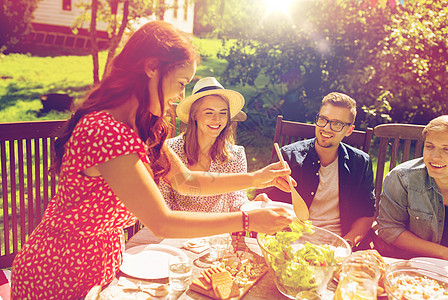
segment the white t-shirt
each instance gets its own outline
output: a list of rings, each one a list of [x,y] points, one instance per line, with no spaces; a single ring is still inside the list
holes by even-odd
[[[339,187],[338,164],[338,157],[337,159],[324,168],[321,164],[319,171],[319,184],[314,198],[309,210],[311,220],[313,225],[326,229],[340,236],[341,234],[341,228],[339,206]]]

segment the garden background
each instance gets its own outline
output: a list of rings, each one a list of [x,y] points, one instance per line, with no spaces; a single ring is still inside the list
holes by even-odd
[[[249,118],[238,126],[237,143],[245,146],[250,171],[268,164],[270,156],[276,117],[279,113],[287,120],[313,122],[323,96],[332,91],[344,92],[358,101],[357,130],[383,123],[394,122],[425,124],[436,115],[447,114],[448,58],[447,42],[448,26],[448,1],[397,1],[349,0],[196,0],[194,40],[202,58],[195,80],[186,88],[188,96],[197,78],[214,75],[225,87],[239,91],[246,97],[244,110]],[[0,122],[10,122],[43,119],[65,119],[71,114],[52,112],[43,116],[37,116],[41,108],[40,95],[48,93],[65,93],[75,97],[75,102],[80,100],[93,84],[93,67],[91,54],[85,53],[68,55],[54,49],[34,48],[18,51],[2,39],[0,59]],[[108,49],[99,52],[99,75],[100,79],[108,56]],[[146,2],[153,4],[151,0],[131,1],[131,4]],[[37,3],[38,0],[18,0],[18,2]],[[86,5],[86,15],[92,6]]]

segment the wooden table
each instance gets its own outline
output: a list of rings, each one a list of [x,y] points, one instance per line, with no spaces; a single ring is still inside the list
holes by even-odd
[[[246,294],[242,299],[246,300],[273,299],[288,299],[277,290],[274,281],[269,272],[267,272]],[[160,244],[172,246],[180,248],[184,242],[190,239],[163,239],[155,237],[151,231],[146,228],[143,228],[133,236],[126,244],[126,249],[127,249],[137,246],[151,244]],[[192,279],[199,277],[200,272],[205,269],[198,266],[201,263],[197,260],[206,254],[208,250],[199,254],[196,254],[188,250],[182,249],[185,253],[194,263]],[[206,300],[210,300],[210,298],[189,289],[188,290],[174,297],[174,298],[170,296],[170,299],[185,299]],[[249,249],[254,249],[258,246],[255,239],[245,239],[243,238],[240,244],[249,244]],[[117,277],[124,276],[128,276],[120,271],[117,275]],[[161,283],[167,283],[169,279],[165,279],[157,282]]]
[[[276,287],[272,275],[268,272],[243,296],[242,300],[277,299],[289,299],[279,292]],[[190,239],[165,239],[157,238],[151,231],[146,228],[143,228],[130,239],[126,244],[126,250],[138,246],[152,244],[159,244],[173,246],[177,248],[181,248],[182,244]],[[199,277],[201,271],[209,267],[209,265],[201,264],[200,257],[201,257],[207,254],[208,250],[205,251],[199,254],[183,249],[184,252],[194,264],[193,270],[192,279]],[[184,292],[180,292],[176,294],[171,294],[167,297],[163,298],[156,298],[154,299],[183,300],[187,299],[204,300],[210,300],[210,298],[194,291],[188,289]],[[239,249],[248,247],[250,253],[251,252],[262,256],[261,252],[255,239],[251,238],[242,238],[239,247]],[[116,285],[120,277],[130,278],[129,276],[120,271],[110,285]],[[328,289],[334,291],[336,287],[336,283],[332,280],[329,284]],[[152,282],[161,283],[168,283],[168,278],[157,280],[151,280]],[[388,299],[384,296],[382,297],[378,297],[378,300]]]

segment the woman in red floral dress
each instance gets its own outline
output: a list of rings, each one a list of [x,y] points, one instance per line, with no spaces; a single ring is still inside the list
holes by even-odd
[[[273,185],[285,190],[289,189],[284,177],[289,175],[289,169],[282,169],[280,164],[273,164],[255,172],[246,174],[214,174],[189,171],[176,155],[164,143],[168,130],[164,116],[171,103],[183,98],[185,85],[190,82],[195,72],[198,58],[188,37],[173,26],[161,21],[154,21],[146,24],[131,37],[121,52],[112,62],[101,83],[95,87],[68,122],[65,130],[56,143],[56,161],[55,168],[59,173],[59,184],[57,193],[48,206],[41,222],[33,232],[14,261],[12,268],[12,298],[17,299],[75,299],[83,296],[95,285],[105,285],[113,279],[121,264],[124,247],[123,228],[133,224],[137,218],[157,236],[187,238],[242,230],[242,212],[218,214],[170,211],[167,206],[157,186],[158,180],[163,177],[180,193],[210,195],[224,193],[249,187],[261,187]],[[286,226],[292,220],[282,208],[249,211],[250,231],[272,233]]]

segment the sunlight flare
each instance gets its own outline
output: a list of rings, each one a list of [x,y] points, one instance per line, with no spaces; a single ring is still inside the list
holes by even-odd
[[[266,5],[266,11],[268,14],[277,12],[281,12],[287,14],[289,13],[290,6],[291,4],[294,0],[264,0]]]

